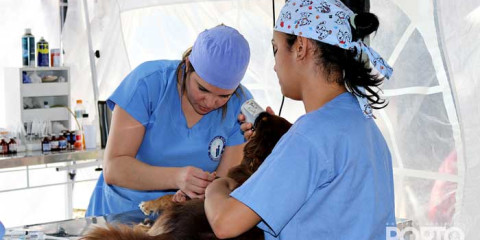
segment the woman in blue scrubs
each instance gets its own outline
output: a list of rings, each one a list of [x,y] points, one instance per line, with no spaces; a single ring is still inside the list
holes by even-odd
[[[176,199],[186,196],[193,198],[204,198],[205,189],[216,176],[225,176],[229,168],[239,164],[242,158],[244,139],[237,119],[241,104],[252,97],[249,91],[240,84],[248,66],[250,55],[249,44],[237,30],[221,25],[200,33],[191,50],[186,52],[181,61],[162,60],[145,62],[132,71],[122,82],[106,102],[113,111],[112,123],[104,158],[104,170],[99,179],[90,201],[86,216],[118,213],[136,209],[141,202],[154,199],[166,194],[176,193]]]
[[[394,193],[391,156],[387,145],[374,120],[371,109],[385,107],[385,101],[377,94],[377,87],[392,74],[392,70],[379,55],[361,40],[377,29],[379,24],[375,15],[367,13],[355,14],[338,0],[307,1],[289,0],[284,6],[277,21],[272,42],[274,50],[276,71],[283,95],[292,99],[302,101],[306,111],[280,140],[271,153],[257,171],[241,186],[233,191],[237,184],[230,178],[221,178],[212,182],[206,189],[205,210],[212,229],[219,238],[232,238],[255,226],[265,231],[265,239],[353,239],[375,240],[386,239],[387,227],[395,226]],[[374,74],[367,67],[368,61],[373,65]],[[242,124],[242,130],[250,128],[250,124]]]

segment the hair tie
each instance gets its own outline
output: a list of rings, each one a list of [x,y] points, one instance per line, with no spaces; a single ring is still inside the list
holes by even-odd
[[[352,14],[349,19],[350,24],[354,30],[355,28],[356,30],[355,17],[359,14]]]

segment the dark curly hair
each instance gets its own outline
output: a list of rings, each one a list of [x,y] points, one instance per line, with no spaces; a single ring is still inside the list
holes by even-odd
[[[379,96],[378,92],[382,90],[378,87],[384,82],[384,78],[371,73],[371,69],[366,61],[356,59],[357,54],[356,50],[348,50],[322,42],[309,39],[314,42],[317,48],[316,55],[316,64],[323,66],[328,76],[326,81],[333,81],[340,85],[345,84],[348,89],[355,95],[367,98],[370,103],[372,108],[377,109],[384,108],[388,103]],[[371,13],[360,13],[353,19],[357,28],[351,28],[352,32],[352,41],[356,41],[364,38],[377,30],[379,25],[378,17]],[[287,45],[291,48],[297,39],[297,35],[287,34]],[[341,77],[331,78],[332,73],[338,73],[342,73]],[[359,90],[359,87],[363,87],[366,91],[366,94]]]

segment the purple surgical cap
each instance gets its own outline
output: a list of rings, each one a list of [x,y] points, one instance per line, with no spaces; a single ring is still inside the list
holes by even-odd
[[[236,29],[223,25],[206,30],[199,34],[193,46],[189,59],[196,72],[203,80],[216,87],[229,90],[237,88],[244,76],[249,63],[250,55],[249,45],[245,38]]]

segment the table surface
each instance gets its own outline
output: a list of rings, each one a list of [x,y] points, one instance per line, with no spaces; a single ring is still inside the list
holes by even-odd
[[[9,231],[21,232],[32,231],[39,231],[45,234],[45,239],[78,239],[93,227],[97,226],[99,227],[103,227],[109,224],[115,225],[120,224],[134,225],[140,223],[146,218],[148,218],[154,221],[158,216],[157,214],[152,214],[146,217],[141,210],[134,210],[133,211],[96,217],[90,217],[60,221],[48,223],[29,225],[7,229],[7,235]],[[402,229],[412,226],[412,221],[407,219],[397,219],[397,228]],[[8,238],[8,235],[4,236]]]
[[[99,149],[73,150],[67,150],[56,152],[44,153],[40,151],[25,152],[21,152],[16,154],[0,155],[0,169],[6,168],[10,168],[28,166],[53,163],[67,162],[72,161],[94,159],[103,159],[104,149],[97,148]]]
[[[146,217],[154,221],[158,215],[152,215],[146,216],[139,210],[135,210],[123,213],[96,217],[90,217],[46,223],[16,227],[7,229],[7,233],[4,237],[8,237],[9,233],[15,232],[15,233],[31,231],[32,232],[38,231],[42,232],[46,235],[45,239],[78,239],[88,231],[92,227],[97,226],[102,227],[107,225],[105,224],[127,224],[129,225],[141,223]]]

